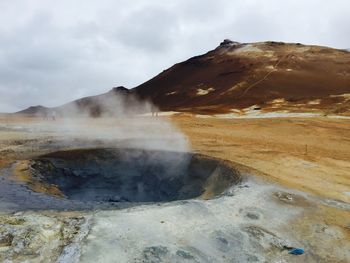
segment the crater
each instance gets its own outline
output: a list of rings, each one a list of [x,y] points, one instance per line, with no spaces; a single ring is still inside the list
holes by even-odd
[[[40,156],[29,161],[28,169],[32,182],[40,183],[42,189],[56,189],[51,194],[67,199],[88,202],[163,202],[196,198],[209,199],[222,194],[227,189],[238,182],[240,178],[239,172],[228,162],[198,154],[151,150],[132,149],[98,148],[96,149],[81,149],[55,152]]]

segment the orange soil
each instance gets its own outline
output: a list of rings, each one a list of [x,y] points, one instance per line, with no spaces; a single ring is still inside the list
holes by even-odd
[[[350,124],[349,120],[322,118],[282,118],[260,119],[230,119],[198,118],[181,116],[177,116],[172,119],[188,137],[194,150],[204,154],[240,163],[254,169],[255,173],[287,186],[309,192],[329,198],[350,202]]]

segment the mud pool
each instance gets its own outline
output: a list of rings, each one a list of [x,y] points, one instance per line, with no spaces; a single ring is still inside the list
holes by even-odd
[[[44,184],[56,185],[63,198],[88,202],[93,201],[118,202],[163,202],[196,198],[202,196],[209,198],[214,197],[222,193],[228,188],[238,182],[240,178],[238,171],[224,162],[200,155],[186,153],[150,150],[130,149],[102,149],[87,149],[56,152],[41,156],[30,161],[29,168],[32,175],[32,180],[37,180]]]
[[[151,150],[104,148],[94,148],[92,149],[82,149],[58,151],[42,155],[32,159],[20,162],[5,170],[6,176],[0,177],[0,196],[3,208],[10,211],[39,210],[53,209],[60,210],[78,210],[103,209],[132,206],[144,203],[155,203],[198,198],[209,199],[222,195],[225,191],[239,182],[241,174],[228,162],[211,158],[198,154]]]

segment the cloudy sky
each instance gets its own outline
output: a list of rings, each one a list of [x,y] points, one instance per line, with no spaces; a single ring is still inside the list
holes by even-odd
[[[324,45],[340,48],[350,48],[350,0],[325,1],[321,0],[183,0],[62,0],[58,1],[42,0],[0,0],[0,112],[16,111],[32,105],[56,106],[79,97],[104,93],[114,86],[122,85],[131,88],[149,79],[165,69],[176,63],[214,48],[225,38],[241,42],[249,42],[271,40]]]

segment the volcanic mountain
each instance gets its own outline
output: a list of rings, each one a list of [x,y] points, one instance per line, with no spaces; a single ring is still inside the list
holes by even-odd
[[[100,103],[112,93],[117,94],[122,94],[127,97],[132,95],[152,102],[163,111],[193,112],[201,114],[210,114],[236,112],[243,112],[249,110],[301,112],[321,112],[327,114],[341,114],[350,115],[350,51],[318,46],[304,45],[297,43],[269,42],[249,43],[239,43],[228,40],[224,40],[217,48],[205,54],[191,58],[186,61],[176,64],[148,81],[130,90],[120,87],[102,95],[84,98],[56,108],[58,110],[73,104],[98,114]],[[20,113],[32,112],[32,107]]]

